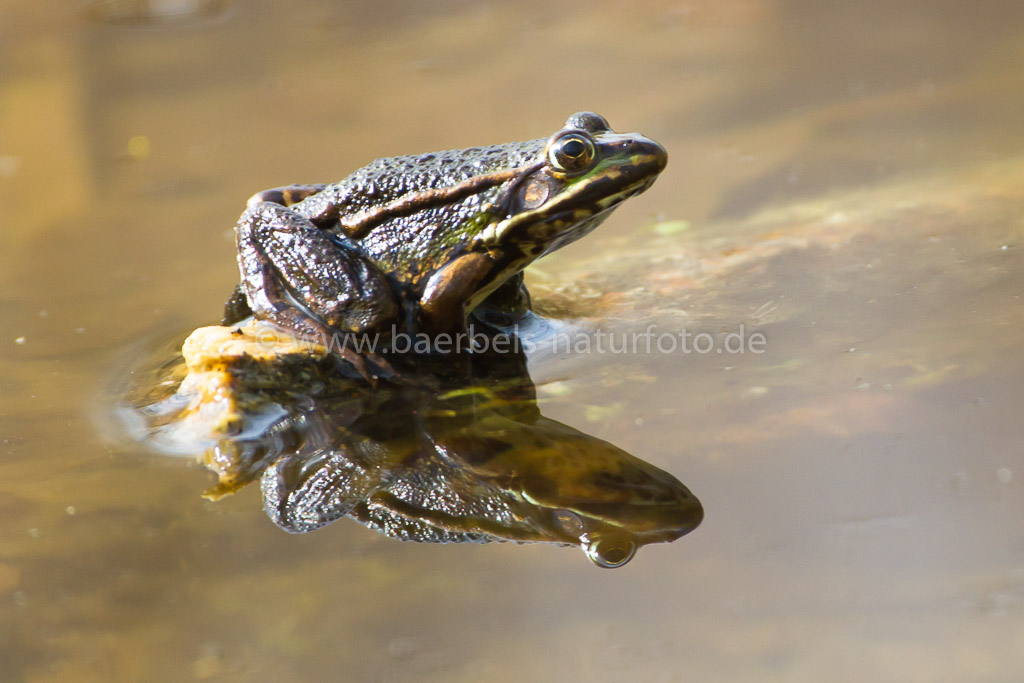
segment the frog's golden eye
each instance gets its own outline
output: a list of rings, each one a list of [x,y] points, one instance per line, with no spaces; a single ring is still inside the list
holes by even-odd
[[[549,143],[547,153],[548,161],[555,170],[564,173],[576,173],[588,169],[596,159],[596,148],[593,139],[588,135],[579,131],[570,131],[560,135]]]

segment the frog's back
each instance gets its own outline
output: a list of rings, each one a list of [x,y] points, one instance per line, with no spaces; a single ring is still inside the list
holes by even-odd
[[[378,159],[353,173],[336,185],[345,194],[347,209],[357,211],[397,199],[409,193],[446,187],[483,174],[524,166],[536,160],[544,149],[545,138],[530,141],[443,151],[419,155],[409,155]]]
[[[524,166],[535,162],[544,153],[546,139],[377,159],[306,202],[325,202],[344,207],[344,215],[351,215],[386,204],[396,199],[451,186],[474,177]],[[487,210],[503,191],[502,184],[450,202],[439,202],[412,215],[387,220],[375,228],[369,236],[350,246],[377,262],[396,282],[416,280],[420,272],[429,272],[456,253],[455,245],[467,243],[474,229],[484,227],[473,223],[473,219]]]

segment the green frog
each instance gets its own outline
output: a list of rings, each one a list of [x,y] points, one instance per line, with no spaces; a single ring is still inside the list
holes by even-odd
[[[260,192],[251,199],[236,228],[241,285],[227,307],[225,324],[234,323],[252,313],[304,338],[326,343],[340,335],[463,332],[469,315],[494,323],[514,321],[529,309],[529,296],[523,284],[522,271],[536,259],[590,233],[620,202],[647,189],[667,164],[667,153],[660,144],[640,135],[615,133],[604,118],[590,111],[571,115],[561,130],[545,139],[377,160],[336,184],[287,186]],[[361,357],[345,355],[366,375]]]

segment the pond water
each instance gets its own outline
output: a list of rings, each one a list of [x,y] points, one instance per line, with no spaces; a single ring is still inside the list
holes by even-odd
[[[879,2],[651,2],[623,14],[617,3],[397,3],[368,7],[325,2],[108,2],[75,7],[48,1],[0,4],[0,575],[0,681],[553,680],[1013,681],[1024,677],[1024,273],[1024,5],[1012,0]],[[212,503],[201,497],[213,476],[189,458],[164,457],[115,437],[111,392],[134,362],[175,336],[215,321],[237,277],[231,227],[252,192],[291,182],[333,182],[376,157],[543,137],[582,108],[601,112],[617,130],[639,131],[666,145],[670,165],[650,191],[626,203],[595,233],[539,263],[529,277],[540,309],[574,316],[607,335],[645,333],[764,334],[764,353],[647,352],[535,353],[529,365],[543,415],[613,444],[679,478],[705,506],[704,524],[677,542],[647,546],[623,569],[597,570],[579,551],[542,544],[435,545],[397,542],[346,520],[310,534],[287,535],[266,519],[257,486]]]

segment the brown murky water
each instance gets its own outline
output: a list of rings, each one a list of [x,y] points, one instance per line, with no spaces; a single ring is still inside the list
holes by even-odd
[[[1024,343],[1024,6],[1017,2],[652,2],[623,15],[617,3],[446,3],[358,6],[309,1],[277,5],[239,0],[207,16],[187,16],[200,2],[149,3],[175,16],[144,23],[134,9],[83,11],[59,3],[3,3],[0,19],[0,681],[551,680],[1013,681],[1024,677]],[[347,521],[301,537],[285,534],[268,522],[254,487],[215,504],[199,498],[211,476],[188,460],[156,456],[106,439],[109,379],[139,350],[214,319],[236,277],[230,228],[251,192],[283,183],[336,180],[374,157],[543,136],[580,108],[601,111],[618,129],[642,131],[667,145],[671,165],[649,193],[626,204],[598,233],[543,262],[533,279],[551,307],[570,299],[607,330],[763,331],[765,354],[584,354],[538,357],[532,369],[546,415],[605,439],[679,476],[703,502],[708,516],[691,537],[646,549],[620,571],[595,570],[577,551],[544,546],[429,546],[394,542]]]

